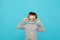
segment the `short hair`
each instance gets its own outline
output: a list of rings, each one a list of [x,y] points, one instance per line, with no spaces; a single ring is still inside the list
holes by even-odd
[[[33,15],[36,16],[36,20],[37,18],[37,14],[34,12],[29,12],[28,17],[29,19],[29,15]]]

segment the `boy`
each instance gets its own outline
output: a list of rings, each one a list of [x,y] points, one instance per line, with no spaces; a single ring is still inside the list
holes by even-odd
[[[37,34],[36,34],[38,30],[41,31],[45,32],[43,31],[45,31],[43,27],[43,26],[40,21],[37,17],[37,14],[34,12],[29,12],[28,18],[24,18],[24,20],[20,23],[19,23],[17,27],[21,29],[24,29],[26,34],[26,40],[37,40]],[[29,22],[29,24],[26,24],[26,22]],[[34,22],[37,22],[37,24],[34,24]]]

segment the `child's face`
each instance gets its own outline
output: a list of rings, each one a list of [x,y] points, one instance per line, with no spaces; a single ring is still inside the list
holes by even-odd
[[[34,15],[29,15],[29,20],[30,24],[33,24],[36,18],[36,16]]]

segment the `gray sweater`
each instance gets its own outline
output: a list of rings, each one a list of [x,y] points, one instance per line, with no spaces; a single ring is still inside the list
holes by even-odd
[[[40,31],[40,28],[44,29],[42,24],[41,23],[37,24],[32,24],[34,25],[28,24],[27,25],[25,21],[21,21],[23,22],[19,23],[17,27],[20,29],[24,29],[26,34],[26,39],[24,40],[38,40],[37,37],[37,31]]]

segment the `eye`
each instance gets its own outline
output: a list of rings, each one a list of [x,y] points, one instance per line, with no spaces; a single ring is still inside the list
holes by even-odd
[[[35,18],[32,19],[35,20]]]
[[[36,20],[33,18],[29,18],[29,20]]]

